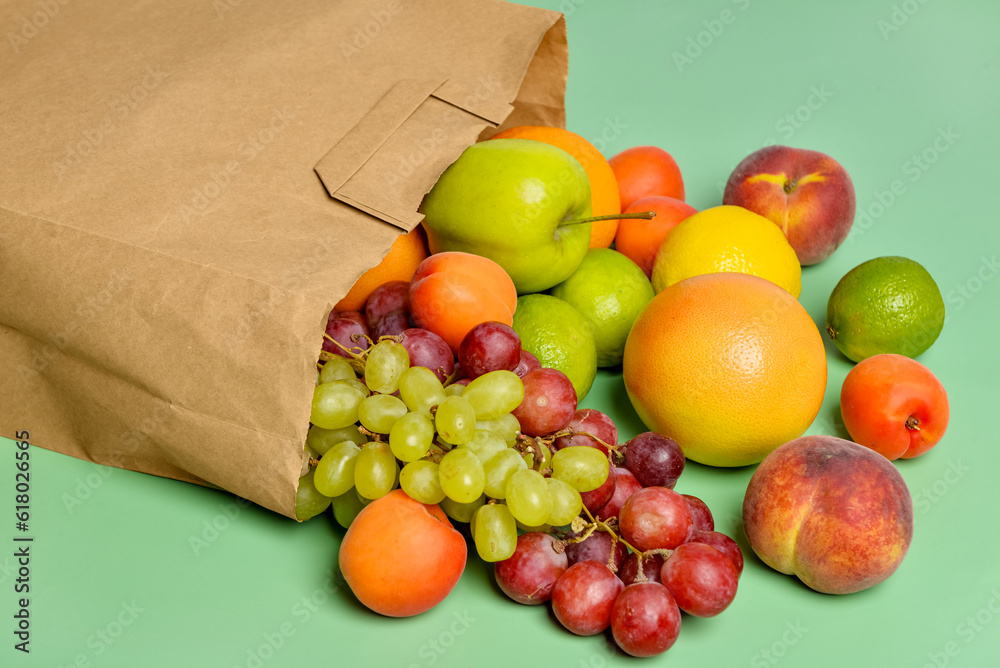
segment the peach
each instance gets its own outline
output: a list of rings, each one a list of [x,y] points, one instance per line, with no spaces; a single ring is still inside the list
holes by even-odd
[[[841,410],[845,426],[854,441],[878,452],[890,460],[916,457],[926,452],[938,443],[944,435],[949,419],[949,403],[944,387],[934,374],[924,365],[906,356],[895,354],[879,354],[865,359],[852,368],[845,379],[841,391]]]
[[[798,438],[784,444],[765,457],[751,478],[744,500],[743,519],[746,536],[755,553],[770,567],[782,573],[795,575],[810,588],[823,593],[844,594],[860,591],[878,584],[895,572],[909,548],[913,529],[913,508],[910,493],[901,475],[885,457],[861,445],[831,436],[813,435]]]
[[[517,291],[511,278],[499,264],[485,257],[466,252],[450,251],[433,254],[419,264],[410,283],[410,312],[416,326],[433,332],[443,338],[456,354],[463,338],[474,326],[487,321],[496,321],[510,326],[517,301]]]
[[[613,157],[608,161],[617,179],[622,210],[627,208],[638,199],[653,196],[667,196],[683,201],[685,196],[682,174],[675,160],[667,151],[655,146],[637,146],[626,149]]]
[[[345,580],[361,603],[376,612],[391,617],[404,617],[422,613],[438,604],[450,593],[463,573],[467,558],[467,548],[465,540],[438,506],[423,504],[412,499],[401,490],[397,489],[367,505],[351,523],[340,546],[339,565]]]
[[[848,235],[855,217],[856,197],[852,181],[845,169],[834,158],[820,152],[775,145],[771,145],[756,151],[739,163],[728,179],[723,196],[723,204],[740,206],[766,217],[779,226],[794,249],[801,265],[812,265],[824,260],[838,248]]]

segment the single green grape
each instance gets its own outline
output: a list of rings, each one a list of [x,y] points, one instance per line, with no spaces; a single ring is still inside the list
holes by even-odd
[[[520,424],[515,416],[511,412],[497,418],[488,420],[477,419],[476,425],[477,429],[485,429],[493,432],[509,446],[516,444],[517,436],[520,431]]]
[[[440,503],[445,497],[445,493],[441,487],[439,477],[439,464],[428,460],[418,460],[407,463],[400,472],[400,486],[407,495],[421,503],[430,504]]]
[[[526,462],[518,452],[506,447],[504,450],[494,455],[489,461],[484,464],[484,472],[486,476],[484,491],[487,496],[495,499],[502,500],[506,498],[506,485],[514,472],[527,468]]]
[[[411,411],[418,412],[429,412],[432,407],[438,405],[445,400],[446,396],[444,389],[436,374],[428,368],[421,366],[413,366],[405,370],[401,375],[399,381],[399,391],[400,397]]]
[[[342,495],[355,486],[355,473],[358,457],[361,451],[357,444],[351,441],[344,441],[329,449],[321,458],[315,470],[315,485],[320,492],[331,498]]]
[[[475,413],[468,401],[463,396],[449,396],[438,406],[435,416],[435,427],[440,437],[449,444],[457,445],[469,442],[475,433]]]
[[[315,471],[311,469],[305,475],[300,478],[296,493],[295,510],[295,517],[300,521],[305,521],[325,511],[331,504],[331,498],[320,493],[316,488],[314,482],[314,475]]]
[[[398,418],[407,413],[407,407],[401,399],[390,394],[374,394],[361,401],[358,410],[358,418],[363,427],[372,432],[387,435]]]
[[[482,375],[472,380],[468,385],[463,395],[467,399],[474,410],[476,417],[483,420],[496,419],[516,409],[522,401],[524,396],[524,387],[520,377],[511,371],[505,370],[495,370]]]
[[[460,503],[451,499],[446,496],[439,504],[442,509],[449,518],[458,522],[469,523],[475,513],[485,502],[485,495],[481,496],[469,503]]]
[[[594,490],[601,486],[607,479],[610,467],[607,455],[597,448],[586,446],[569,446],[558,451],[551,457],[552,477],[568,483],[581,493]]]
[[[412,462],[420,459],[427,453],[432,444],[435,431],[433,422],[427,414],[420,412],[410,412],[399,418],[393,425],[389,433],[389,445],[394,456],[404,462]]]
[[[375,392],[386,394],[392,394],[398,389],[400,376],[410,365],[409,355],[405,347],[397,342],[384,338],[371,347],[366,359],[364,377],[368,388]]]
[[[374,500],[386,495],[395,488],[398,478],[399,467],[387,443],[374,441],[367,444],[358,455],[355,470],[355,486],[359,494],[369,500]]]
[[[482,495],[485,483],[485,474],[481,463],[474,453],[465,449],[457,448],[450,451],[443,456],[439,465],[439,477],[441,488],[449,498],[460,503],[468,503]]]
[[[351,490],[331,500],[331,508],[334,518],[341,527],[348,528],[365,505],[353,487]]]
[[[452,383],[452,384],[445,386],[444,389],[446,396],[462,396],[466,389],[466,385],[457,383]]]
[[[476,513],[473,522],[474,526],[473,535],[478,554],[485,561],[489,563],[501,561],[510,558],[514,553],[517,542],[517,528],[515,520],[508,507],[503,504],[491,504],[483,505]]]
[[[552,502],[552,507],[545,523],[554,526],[564,526],[569,524],[581,513],[583,506],[583,501],[579,492],[567,483],[555,478],[546,478]]]
[[[306,444],[318,455],[317,460],[333,446],[346,440],[350,440],[358,445],[362,445],[368,441],[367,437],[359,432],[356,424],[352,424],[342,428],[333,430],[324,429],[315,425],[311,425],[307,434]]]
[[[325,429],[337,429],[346,427],[358,421],[358,407],[367,394],[360,391],[353,385],[351,380],[337,380],[315,386],[312,404],[310,423]]]
[[[335,356],[325,362],[319,373],[319,383],[323,383],[337,380],[356,379],[356,374],[353,368],[346,358],[339,356]]]
[[[506,444],[494,434],[486,430],[476,429],[471,439],[459,447],[472,451],[483,465],[495,455],[500,452],[508,449]]]
[[[539,472],[532,469],[523,469],[515,472],[510,476],[505,490],[506,502],[513,516],[519,521],[528,526],[536,526],[545,524],[552,508],[552,500],[546,480]]]

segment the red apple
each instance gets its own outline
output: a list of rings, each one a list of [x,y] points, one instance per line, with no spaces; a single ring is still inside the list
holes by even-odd
[[[854,441],[878,452],[890,460],[901,458],[907,459],[921,455],[938,443],[944,435],[949,419],[949,403],[944,387],[934,374],[924,365],[906,356],[895,354],[879,354],[862,360],[847,375],[841,388],[841,410],[845,426]]]
[[[778,145],[771,145],[758,150],[740,162],[729,178],[723,196],[723,204],[740,206],[770,219],[781,228],[802,265],[815,264],[825,259],[837,249],[847,236],[853,223],[856,205],[855,191],[850,177],[840,163],[824,153]]]

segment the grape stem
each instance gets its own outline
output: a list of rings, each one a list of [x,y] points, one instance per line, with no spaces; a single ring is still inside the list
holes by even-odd
[[[581,535],[570,538],[564,538],[556,542],[556,551],[561,553],[565,551],[565,546],[571,543],[579,543],[589,538],[596,531],[603,531],[611,535],[613,542],[607,565],[612,572],[616,573],[618,569],[614,562],[615,545],[620,542],[626,546],[629,550],[637,555],[639,569],[635,581],[647,581],[642,568],[642,560],[656,554],[660,554],[667,558],[672,554],[672,550],[658,548],[645,551],[640,551],[623,538],[616,529],[617,525],[616,518],[612,517],[607,520],[597,520],[586,506],[582,508],[591,522],[585,522],[581,517],[577,517],[571,526],[572,530]]]

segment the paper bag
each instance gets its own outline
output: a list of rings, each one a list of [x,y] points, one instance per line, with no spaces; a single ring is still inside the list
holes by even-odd
[[[190,0],[156,3],[121,0],[70,4],[16,0],[0,11],[0,24],[10,46],[0,74],[0,436],[29,430],[33,444],[99,463],[222,488],[292,517],[320,348],[328,313],[361,274],[383,257],[398,234],[418,224],[420,199],[465,147],[502,126],[528,123],[563,126],[567,52],[562,15],[492,0],[359,0],[286,3]]]

